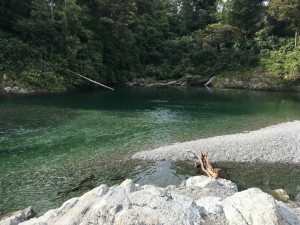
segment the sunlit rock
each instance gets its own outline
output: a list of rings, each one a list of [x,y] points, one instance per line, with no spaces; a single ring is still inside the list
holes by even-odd
[[[272,196],[267,194],[256,188],[252,188],[241,192],[237,192],[237,188],[235,184],[230,181],[223,179],[211,180],[213,179],[203,176],[190,177],[186,182],[178,186],[170,186],[163,188],[150,185],[139,186],[128,179],[119,185],[111,187],[104,185],[98,187],[78,198],[73,198],[65,202],[60,208],[51,210],[40,217],[19,224],[22,225],[71,225],[76,224],[85,225],[96,224],[115,225],[154,224],[176,225],[187,224],[195,225],[202,224],[213,224],[218,225],[229,224],[254,224],[258,225],[263,224],[288,224],[292,225],[300,224],[300,221],[295,212],[290,209],[287,205],[274,199]],[[13,225],[17,223],[5,223],[1,220],[0,225]],[[17,220],[21,215],[16,215],[9,221]]]
[[[275,198],[279,200],[284,202],[288,202],[290,200],[289,196],[286,192],[285,190],[281,189],[274,189],[276,190],[272,190],[271,193],[273,196]]]
[[[12,215],[4,216],[4,218],[0,221],[0,225],[17,225],[24,221],[28,220],[34,216],[35,214],[32,207],[31,206],[27,208],[26,209],[17,211],[11,214]]]
[[[228,224],[232,225],[265,224],[271,225],[286,224],[293,224],[295,225],[300,224],[300,220],[299,219],[294,212],[283,203],[274,199],[272,196],[263,192],[257,188],[250,188],[250,189],[237,193],[223,200],[223,207]]]

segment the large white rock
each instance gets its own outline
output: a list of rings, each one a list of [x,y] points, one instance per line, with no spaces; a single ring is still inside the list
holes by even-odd
[[[34,215],[33,209],[32,207],[28,207],[28,208],[14,212],[11,216],[7,217],[0,221],[0,225],[17,225],[24,221],[29,219],[33,217]]]
[[[205,210],[198,206],[193,199],[193,198],[172,192],[168,192],[163,188],[159,188],[151,185],[147,185],[140,187],[134,185],[131,180],[126,180],[120,185],[109,188],[103,185],[91,191],[79,198],[72,199],[65,203],[60,209],[50,211],[43,216],[39,218],[32,219],[20,224],[25,225],[58,225],[79,224],[83,225],[94,224],[114,224],[118,225],[149,224],[168,224],[172,225],[181,224],[200,224],[204,221],[201,215]]]
[[[134,184],[131,180],[125,180],[122,184],[111,187],[104,185],[98,187],[78,198],[73,198],[64,203],[60,208],[51,210],[40,217],[19,224],[22,225],[113,225],[139,225],[137,224],[154,225],[162,224],[169,225],[179,225],[183,224],[196,225],[202,224],[213,225],[237,224],[239,225],[246,224],[265,225],[280,224],[299,225],[300,221],[296,214],[292,211],[283,203],[277,201],[271,196],[255,188],[238,193],[235,184],[230,181],[222,179],[213,180],[204,176],[197,176],[189,179],[178,186],[170,186],[166,188],[161,188],[150,185],[139,186]],[[0,222],[0,225],[13,225]]]
[[[223,200],[223,207],[225,214],[227,220],[229,225],[247,225],[251,224],[256,225],[299,225],[300,221],[296,214],[283,203],[276,200],[270,195],[263,192],[257,188],[250,188],[250,189],[235,194]]]

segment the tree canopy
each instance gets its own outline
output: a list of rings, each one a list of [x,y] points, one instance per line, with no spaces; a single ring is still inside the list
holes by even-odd
[[[202,78],[229,71],[235,71],[246,67],[253,68],[260,67],[274,74],[289,74],[288,70],[280,70],[271,63],[274,52],[280,51],[291,52],[291,57],[287,59],[282,59],[282,65],[296,65],[296,60],[299,49],[291,46],[291,38],[297,39],[297,31],[300,25],[300,4],[298,0],[287,1],[281,0],[264,1],[259,0],[140,0],[17,0],[0,0],[0,70],[2,82],[4,73],[7,82],[41,88],[50,88],[62,86],[81,86],[86,83],[72,74],[71,70],[102,82],[113,84],[121,84],[129,81],[146,80]],[[279,75],[283,79],[293,77],[293,81],[299,77],[298,67],[293,67],[293,76]]]
[[[290,27],[294,30],[295,30],[295,46],[297,46],[297,32],[300,27],[300,16],[299,18],[300,12],[300,1],[296,0],[272,0],[269,4],[269,6],[268,10],[269,14],[277,20],[287,22]]]

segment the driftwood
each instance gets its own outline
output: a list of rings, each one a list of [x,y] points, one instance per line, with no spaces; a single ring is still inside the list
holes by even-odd
[[[217,168],[213,168],[211,163],[208,159],[208,152],[204,153],[201,152],[201,153],[199,156],[196,152],[196,151],[191,152],[194,154],[197,159],[195,162],[195,167],[197,168],[201,168],[201,169],[207,176],[212,178],[215,179],[219,177],[222,178],[224,178],[224,174],[222,170],[223,169]]]

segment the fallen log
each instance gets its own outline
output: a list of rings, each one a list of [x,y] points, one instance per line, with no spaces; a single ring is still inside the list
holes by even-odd
[[[214,81],[215,77],[214,75],[213,77],[208,80],[204,85],[207,86],[213,81]]]
[[[77,75],[78,76],[79,76],[84,79],[89,81],[102,87],[106,88],[110,90],[114,90],[114,89],[98,82],[91,79],[80,74],[73,71],[69,71],[72,73]]]

